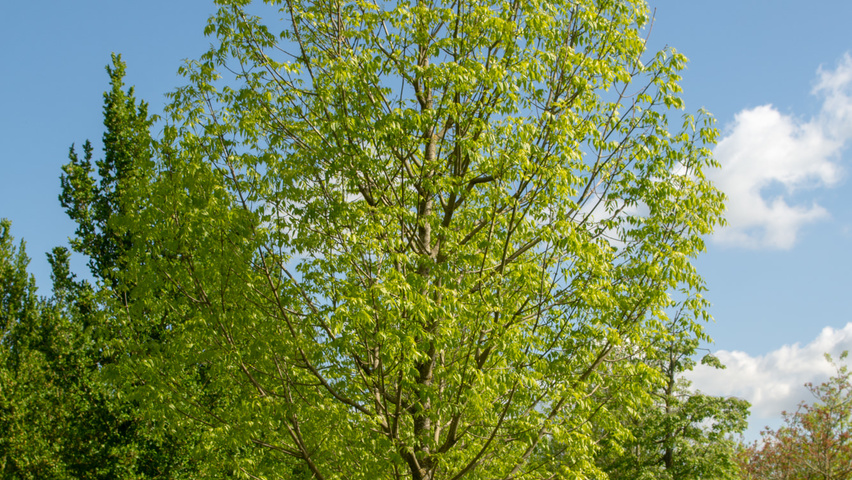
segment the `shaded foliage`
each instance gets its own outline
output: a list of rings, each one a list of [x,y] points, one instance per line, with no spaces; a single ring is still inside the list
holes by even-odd
[[[3,348],[0,441],[0,470],[5,478],[37,478],[41,479],[174,478],[193,477],[199,470],[184,440],[177,437],[167,425],[143,419],[137,402],[124,395],[103,374],[123,356],[108,310],[122,307],[124,295],[114,279],[132,239],[116,233],[111,223],[127,208],[123,192],[137,165],[150,159],[149,121],[144,104],[137,107],[132,91],[121,90],[125,66],[119,56],[113,56],[113,66],[107,68],[112,89],[104,95],[105,158],[96,162],[97,172],[92,168],[92,145],[86,141],[82,160],[71,148],[70,162],[63,167],[61,202],[78,226],[72,247],[90,258],[90,266],[98,286],[76,279],[69,266],[70,251],[58,246],[47,256],[52,268],[53,287],[51,297],[37,298],[33,279],[26,271],[27,258],[22,249],[12,249],[8,221],[2,224],[2,248]]]
[[[662,381],[651,393],[652,401],[635,410],[618,407],[624,425],[628,426],[629,434],[626,439],[605,437],[598,463],[610,479],[663,479],[682,480],[706,478],[721,479],[739,479],[739,473],[736,461],[736,443],[734,436],[743,432],[747,425],[749,403],[741,399],[710,396],[693,390],[683,375],[694,367],[699,340],[685,334],[683,320],[676,316],[669,331],[674,334],[666,339],[655,357],[641,359],[662,374]],[[724,368],[714,356],[706,355],[701,362],[719,368]]]

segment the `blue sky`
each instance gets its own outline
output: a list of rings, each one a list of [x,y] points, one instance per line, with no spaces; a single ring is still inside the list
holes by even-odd
[[[712,2],[652,0],[655,18],[650,38],[651,49],[670,45],[691,58],[682,83],[687,111],[704,107],[713,113],[724,136],[715,153],[724,166],[713,177],[729,195],[729,227],[710,238],[708,253],[697,262],[707,282],[715,322],[707,327],[716,344],[710,346],[729,366],[722,372],[698,369],[692,376],[697,386],[708,393],[743,396],[754,404],[749,437],[753,438],[764,424],[777,424],[782,409],[792,410],[806,396],[801,384],[824,379],[830,372],[821,354],[852,348],[849,272],[852,268],[852,148],[852,39],[848,27],[852,2],[816,0],[805,6],[799,1],[716,0]],[[43,253],[66,242],[74,229],[58,202],[60,166],[66,162],[69,145],[91,139],[99,152],[102,129],[102,93],[107,87],[106,65],[112,52],[122,53],[128,67],[126,82],[136,86],[137,97],[148,100],[151,112],[160,112],[166,93],[182,82],[176,73],[183,59],[198,57],[209,43],[201,31],[214,6],[207,0],[94,1],[54,2],[7,2],[0,11],[0,66],[0,145],[0,216],[13,220],[13,236],[25,239],[39,286],[49,288],[49,269]],[[78,258],[75,268],[83,273],[84,263]]]

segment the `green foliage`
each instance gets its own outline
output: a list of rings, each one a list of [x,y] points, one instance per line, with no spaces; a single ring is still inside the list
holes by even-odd
[[[5,477],[31,462],[30,458],[39,456],[39,452],[30,452],[26,455],[18,456],[21,451],[20,445],[24,439],[20,429],[22,416],[26,415],[25,406],[19,405],[18,384],[18,375],[27,373],[26,352],[22,344],[20,324],[29,324],[38,314],[38,302],[34,278],[28,274],[26,269],[29,262],[23,241],[17,248],[10,232],[11,222],[3,218],[0,222],[0,473]]]
[[[702,281],[690,262],[721,217],[723,196],[703,177],[717,133],[706,115],[668,122],[682,105],[677,81],[686,58],[671,50],[647,55],[642,30],[649,18],[641,1],[470,2],[267,2],[273,24],[250,14],[249,1],[224,1],[206,29],[218,39],[209,52],[183,69],[189,83],[174,93],[167,126],[154,162],[135,179],[133,206],[116,219],[115,230],[134,239],[119,281],[133,287],[127,312],[113,312],[129,353],[123,368],[140,381],[130,386],[164,423],[203,431],[201,444],[209,459],[243,474],[267,478],[299,474],[315,478],[542,478],[582,478],[597,475],[597,423],[626,436],[613,404],[643,404],[651,394],[644,385],[661,374],[636,363],[615,361],[623,348],[654,359],[671,335],[667,312],[674,302],[687,314],[679,334],[698,337],[706,315]]]
[[[826,358],[835,368],[835,375],[821,385],[805,384],[815,400],[812,404],[802,402],[795,413],[784,412],[784,425],[776,430],[767,429],[763,431],[761,441],[741,448],[739,461],[746,479],[786,479],[793,480],[817,478],[828,480],[843,480],[852,477],[852,385],[848,365],[838,364],[826,353]],[[844,361],[849,353],[844,351],[839,360]]]
[[[104,158],[96,162],[97,176],[92,165],[93,148],[88,140],[83,145],[83,158],[79,157],[72,145],[69,154],[70,163],[64,165],[61,179],[62,191],[59,198],[69,217],[77,223],[76,236],[71,241],[74,250],[88,256],[92,273],[97,279],[112,280],[131,241],[127,236],[118,234],[111,223],[129,207],[123,199],[125,190],[130,187],[137,170],[151,159],[150,119],[147,114],[147,105],[144,101],[137,105],[132,86],[125,92],[122,88],[126,66],[119,55],[112,54],[113,68],[107,67],[111,87],[110,91],[104,93],[104,125],[106,129],[103,138]]]
[[[138,422],[131,411],[99,377],[99,369],[103,361],[102,351],[95,339],[97,334],[90,309],[93,293],[89,286],[62,275],[68,272],[68,253],[59,247],[49,256],[54,270],[54,297],[48,301],[39,301],[39,313],[16,323],[14,333],[17,338],[18,362],[13,369],[4,369],[4,441],[5,445],[3,477],[41,479],[156,478],[168,472],[172,452],[163,451],[147,426]]]
[[[694,367],[698,341],[689,335],[687,322],[676,314],[669,330],[673,334],[663,342],[656,355],[641,360],[662,374],[663,382],[651,393],[652,401],[636,410],[620,408],[623,423],[629,427],[630,435],[626,440],[610,437],[607,430],[598,462],[610,479],[664,479],[681,480],[707,478],[720,479],[737,479],[739,474],[736,462],[736,443],[732,437],[746,430],[749,403],[741,399],[709,396],[692,390],[689,382],[681,376]],[[724,368],[716,357],[707,354],[701,362],[719,368]]]
[[[29,261],[23,240],[17,248],[10,233],[11,222],[3,217],[0,221],[0,274],[2,293],[0,299],[0,353],[3,364],[9,367],[16,368],[20,360],[20,351],[17,325],[31,320],[38,313],[38,305],[35,282],[33,277],[26,272]]]
[[[198,478],[201,470],[189,453],[190,437],[179,438],[168,425],[143,418],[138,404],[107,382],[103,374],[125,355],[116,341],[119,332],[107,313],[123,304],[123,290],[113,281],[132,239],[114,232],[113,222],[128,206],[122,199],[138,165],[150,160],[150,140],[144,104],[137,109],[131,88],[126,94],[121,90],[124,65],[115,55],[110,73],[112,90],[105,95],[105,159],[97,162],[98,174],[91,169],[92,147],[86,141],[85,156],[81,161],[71,149],[71,162],[63,168],[61,201],[78,225],[77,237],[71,241],[75,249],[90,256],[93,275],[102,282],[97,287],[76,280],[69,266],[70,253],[62,247],[47,255],[53,270],[53,290],[51,298],[37,298],[33,279],[26,271],[28,259],[21,248],[16,250],[8,233],[9,225],[4,219],[0,233],[0,285],[3,323],[0,380],[0,477],[14,479],[85,479]]]
[[[69,273],[67,251],[59,247],[48,256],[53,268],[54,292],[50,300],[36,299],[33,289],[28,292],[26,303],[33,306],[29,314],[15,313],[8,334],[14,339],[12,359],[5,358],[0,370],[2,385],[0,397],[0,468],[4,479],[105,479],[180,478],[182,470],[176,467],[181,452],[168,449],[175,443],[167,443],[168,435],[158,426],[141,422],[132,405],[119,399],[115,390],[103,382],[98,373],[105,359],[97,323],[101,315],[91,309],[96,296],[88,284],[75,281]],[[27,278],[30,285],[33,279],[25,272],[26,260],[21,248],[17,253],[9,250],[8,223],[3,223],[2,257],[11,252],[18,260],[11,272],[5,268],[9,266],[5,261],[1,286],[4,300],[16,291],[14,278]]]

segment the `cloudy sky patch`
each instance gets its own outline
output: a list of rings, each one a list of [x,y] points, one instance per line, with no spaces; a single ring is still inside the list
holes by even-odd
[[[836,372],[823,355],[828,352],[836,361],[844,350],[852,350],[852,322],[841,329],[824,328],[817,338],[803,346],[799,344],[785,345],[764,355],[751,355],[745,352],[720,350],[714,353],[727,368],[722,370],[699,364],[687,377],[693,382],[694,388],[707,394],[721,396],[733,396],[746,399],[752,404],[750,422],[751,438],[767,423],[777,427],[781,411],[794,412],[801,401],[812,402],[813,398],[804,386],[808,381],[817,384],[826,380]]]
[[[841,152],[852,135],[852,58],[846,53],[833,70],[819,69],[812,93],[822,100],[820,112],[810,119],[803,120],[781,112],[770,104],[740,111],[735,117],[732,125],[715,149],[715,155],[723,167],[710,175],[717,186],[728,195],[728,227],[719,231],[714,238],[718,243],[751,248],[791,249],[796,242],[798,233],[808,224],[829,219],[830,213],[806,194],[837,185],[842,177]]]

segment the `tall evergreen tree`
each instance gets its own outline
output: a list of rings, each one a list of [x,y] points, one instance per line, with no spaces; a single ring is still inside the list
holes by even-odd
[[[120,233],[114,223],[115,219],[126,212],[125,192],[139,167],[150,160],[152,155],[152,143],[150,129],[153,119],[148,116],[146,102],[137,102],[133,87],[123,91],[126,66],[120,55],[112,54],[113,67],[106,67],[110,78],[110,90],[104,93],[104,124],[106,130],[103,136],[104,158],[92,164],[93,148],[88,139],[83,145],[83,158],[79,157],[73,145],[69,154],[70,162],[64,166],[61,178],[62,190],[59,198],[69,217],[77,223],[76,237],[71,240],[73,249],[88,256],[90,260],[89,265],[93,275],[98,279],[114,281],[116,269],[121,267],[122,258],[132,242],[128,235]]]
[[[123,267],[125,253],[134,241],[115,224],[130,206],[125,201],[125,191],[133,185],[134,172],[151,157],[150,120],[145,103],[136,101],[132,89],[123,90],[124,63],[114,54],[112,67],[107,67],[112,88],[104,94],[104,158],[92,164],[93,149],[90,141],[84,143],[82,159],[71,147],[70,162],[63,167],[61,202],[78,227],[71,248],[86,255],[97,286],[76,279],[69,266],[70,252],[61,246],[48,255],[53,271],[53,296],[39,300],[32,278],[25,272],[28,260],[22,248],[13,249],[7,221],[0,232],[0,295],[2,299],[2,392],[0,396],[0,470],[4,478],[89,479],[197,478],[199,470],[189,455],[190,442],[173,434],[167,425],[145,420],[138,402],[129,397],[104,377],[110,365],[127,355],[118,342],[119,331],[106,313],[112,308],[126,307],[126,286],[116,282],[116,272]]]

